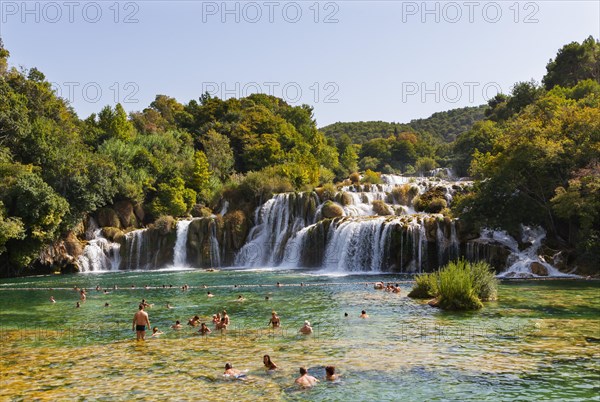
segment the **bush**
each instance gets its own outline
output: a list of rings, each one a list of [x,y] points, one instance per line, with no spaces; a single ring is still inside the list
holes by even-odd
[[[382,216],[393,215],[393,212],[384,201],[380,200],[374,200],[372,203],[372,207],[375,214]]]
[[[362,182],[364,183],[377,184],[381,184],[381,177],[380,173],[375,172],[369,169],[367,169],[364,174],[363,177]]]
[[[349,179],[353,185],[359,183],[360,179],[360,174],[357,172],[353,172],[355,173],[350,174]]]
[[[488,263],[482,261],[470,264],[474,280],[473,285],[476,293],[481,301],[492,301],[497,299],[497,289],[498,281],[495,276],[493,270]]]
[[[322,203],[323,202],[329,200],[334,200],[335,197],[337,193],[337,189],[333,184],[329,183],[328,183],[317,189],[316,190],[316,191],[320,198]]]
[[[428,190],[423,194],[413,199],[413,203],[415,210],[419,212],[438,213],[447,207],[447,202],[445,198],[446,189],[442,187],[435,187]]]
[[[436,274],[423,274],[415,276],[415,284],[408,297],[419,299],[428,299],[436,297],[437,293],[437,281]]]
[[[423,298],[436,297],[433,305],[446,310],[476,310],[483,307],[482,301],[496,300],[497,294],[497,281],[490,266],[486,262],[471,263],[463,260],[454,261],[443,267],[437,272],[415,276],[415,285],[408,296],[414,298]]]
[[[323,205],[321,211],[323,217],[326,218],[333,218],[340,217],[344,215],[344,212],[342,208],[337,204],[331,201],[326,201]]]
[[[412,201],[418,194],[419,190],[416,186],[412,186],[409,184],[404,184],[400,186],[394,187],[392,191],[392,195],[395,201],[402,205],[407,205],[405,206],[411,205]]]
[[[166,215],[159,217],[154,223],[154,228],[158,230],[162,235],[165,235],[172,231],[176,225],[176,221],[173,217],[168,215]]]
[[[202,204],[195,204],[192,208],[190,212],[191,216],[194,217],[209,217],[212,215],[212,211],[208,208]]]
[[[469,264],[464,260],[456,262],[451,262],[438,272],[438,291],[437,306],[445,310],[476,310],[484,307],[479,299],[474,286],[474,277]]]

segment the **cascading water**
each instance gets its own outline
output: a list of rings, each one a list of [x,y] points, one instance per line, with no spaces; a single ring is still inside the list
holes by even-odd
[[[183,267],[187,266],[187,243],[189,226],[192,220],[181,220],[177,222],[177,228],[176,232],[177,236],[176,241],[174,248],[174,252],[173,265],[176,267]]]
[[[221,267],[221,259],[220,255],[219,244],[217,236],[217,226],[213,218],[209,224],[210,226],[210,253],[211,267]]]
[[[148,258],[142,252],[143,248],[146,252],[147,247],[144,241],[145,237],[144,235],[147,229],[141,229],[130,232],[125,235],[125,246],[128,251],[127,257],[128,256],[125,269],[130,270],[138,270],[147,268],[147,264],[142,262],[143,257],[147,262]]]
[[[78,259],[79,265],[81,272],[115,271],[119,269],[120,261],[120,244],[111,242],[102,236],[102,229],[95,229],[82,254]]]
[[[314,222],[318,197],[315,193],[284,193],[276,195],[267,201],[256,211],[255,218],[256,225],[251,229],[246,243],[235,257],[235,264],[239,266],[272,266],[280,264],[284,256],[285,248],[290,237],[308,225]]]

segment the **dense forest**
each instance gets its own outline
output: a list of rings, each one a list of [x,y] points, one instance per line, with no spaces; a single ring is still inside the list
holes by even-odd
[[[0,276],[32,272],[46,249],[60,239],[72,239],[82,233],[86,215],[101,215],[107,206],[127,205],[137,211],[116,223],[125,230],[152,225],[164,217],[203,216],[217,210],[224,199],[231,201],[238,213],[229,215],[234,224],[248,218],[256,205],[275,192],[305,190],[341,182],[355,171],[365,171],[364,180],[377,181],[377,172],[417,174],[442,166],[477,179],[473,191],[461,197],[449,213],[475,228],[490,226],[516,231],[521,223],[543,225],[548,231],[555,247],[569,250],[579,264],[600,265],[600,42],[591,37],[580,43],[574,42],[563,47],[549,64],[541,85],[531,80],[515,84],[510,94],[499,94],[485,106],[444,112],[405,124],[377,122],[335,124],[318,130],[310,105],[292,106],[273,96],[257,94],[240,99],[221,100],[205,94],[184,104],[166,95],[158,95],[146,109],[128,115],[120,104],[105,107],[97,113],[81,120],[66,101],[56,96],[43,73],[34,67],[28,70],[9,67],[9,52],[0,44]]]

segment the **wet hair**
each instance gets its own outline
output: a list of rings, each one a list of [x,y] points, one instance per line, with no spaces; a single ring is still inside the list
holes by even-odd
[[[344,314],[345,317],[348,317],[348,313],[346,311]]]
[[[366,314],[366,311],[364,310],[362,310],[361,314]]]
[[[266,364],[271,365],[272,363],[271,359],[269,355],[264,355],[263,358],[263,362],[266,358],[267,362]]]
[[[265,300],[269,300],[269,296],[265,296]]]
[[[158,327],[154,327],[153,329],[153,333],[154,332],[158,331]]]
[[[139,310],[143,310],[144,307],[143,304],[139,304]]]
[[[177,319],[176,324],[180,324],[180,321],[178,320]]]
[[[231,369],[232,367],[233,366],[229,363],[226,363],[225,366],[226,371],[227,369]]]
[[[331,376],[335,374],[335,367],[333,366],[327,366],[326,365],[325,370],[327,374],[327,375]]]
[[[300,367],[299,371],[301,375],[304,375],[308,373],[306,368],[304,367]]]
[[[195,315],[194,318],[195,320],[199,320],[199,316]]]

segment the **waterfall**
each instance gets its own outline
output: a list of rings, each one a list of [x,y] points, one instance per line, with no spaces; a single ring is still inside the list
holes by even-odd
[[[181,220],[177,222],[177,226],[176,235],[177,233],[176,242],[174,248],[174,252],[173,265],[176,267],[185,267],[187,264],[187,242],[189,226],[192,220]]]
[[[314,222],[316,214],[316,207],[319,202],[318,197],[315,193],[285,193],[276,195],[264,203],[255,213],[255,220],[256,224],[250,231],[246,243],[235,257],[235,264],[239,266],[275,266],[280,264],[284,257],[285,248],[289,239],[301,229]]]
[[[444,222],[437,220],[436,237],[436,243],[438,255],[438,266],[443,266],[444,256],[447,248],[446,239],[443,231],[440,226]]]
[[[519,277],[524,278],[540,276],[567,277],[577,276],[561,272],[556,268],[544,260],[542,256],[538,255],[538,251],[541,246],[546,234],[543,228],[538,227],[534,228],[522,225],[521,230],[521,241],[525,244],[530,244],[527,248],[520,250],[518,241],[504,231],[485,229],[482,230],[479,239],[467,243],[467,259],[474,261],[482,260],[490,262],[491,258],[491,249],[494,247],[500,247],[508,250],[509,254],[507,260],[507,268],[497,275],[500,277]],[[535,273],[533,269],[534,265],[538,267]]]
[[[130,232],[125,235],[125,246],[128,251],[127,263],[125,268],[128,270],[132,270],[147,269],[147,263],[142,263],[142,257],[148,262],[148,257],[141,253],[144,248],[145,252],[147,248],[144,241],[145,236],[144,235],[147,229],[142,229],[136,230]]]
[[[324,269],[331,272],[352,271],[364,271],[379,272],[387,268],[386,260],[389,231],[397,221],[387,221],[383,218],[373,218],[368,220],[352,219],[340,220],[331,224],[323,264]]]
[[[452,219],[451,224],[451,228],[450,249],[450,253],[449,257],[452,261],[452,259],[456,259],[459,257],[460,251],[460,246],[457,234],[456,227],[456,221]]]
[[[221,267],[221,260],[219,248],[219,244],[217,236],[216,224],[213,218],[209,223],[210,231],[210,253],[211,267]],[[187,235],[186,238],[187,240]]]
[[[84,249],[82,254],[78,259],[79,265],[81,272],[115,271],[119,269],[120,261],[120,244],[111,242],[102,236],[102,229],[95,229],[92,234],[88,234],[91,238]]]

